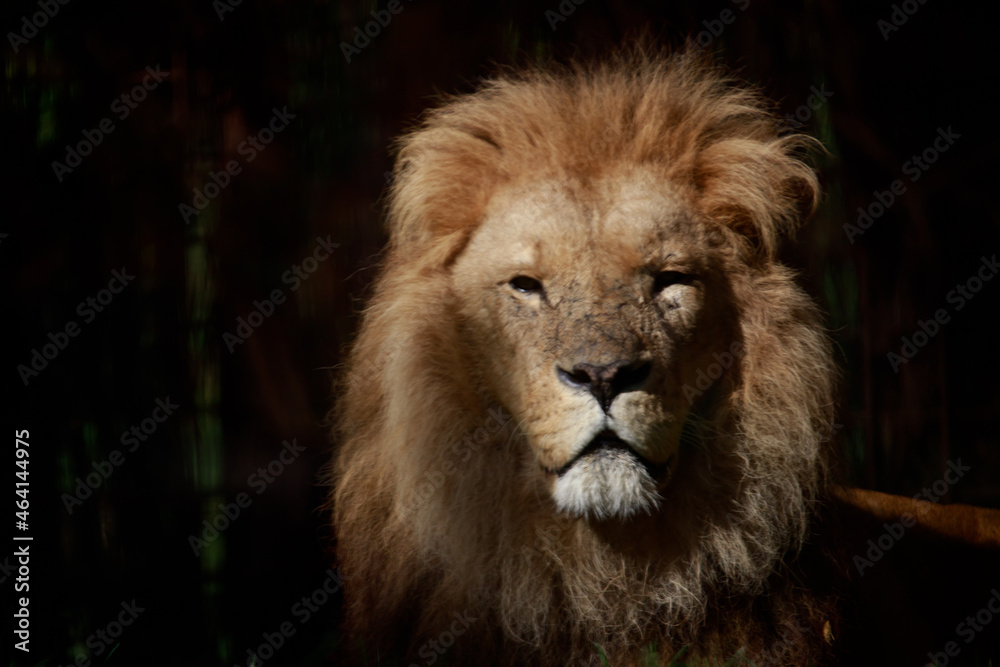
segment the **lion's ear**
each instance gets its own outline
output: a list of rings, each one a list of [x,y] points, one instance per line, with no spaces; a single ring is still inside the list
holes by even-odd
[[[500,149],[496,141],[485,128],[460,126],[449,123],[453,110],[447,108],[433,112],[423,125],[403,138],[399,144],[393,184],[390,192],[388,221],[391,243],[395,246],[416,243],[423,246],[443,238],[452,238],[466,234],[474,227],[474,221],[481,219],[493,187],[499,179],[497,165]]]
[[[816,208],[819,195],[818,181],[813,169],[803,161],[803,153],[819,143],[803,134],[780,137],[734,137],[722,139],[708,145],[699,152],[695,174],[703,212],[710,218],[725,225],[745,238],[757,259],[770,260],[774,258],[781,238],[792,234]]]

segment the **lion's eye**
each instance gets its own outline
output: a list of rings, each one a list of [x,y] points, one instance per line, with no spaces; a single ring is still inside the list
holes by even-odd
[[[509,281],[510,286],[519,292],[531,294],[532,293],[540,293],[542,290],[542,283],[536,279],[526,276],[517,276]]]
[[[671,285],[680,284],[688,284],[691,279],[691,275],[676,271],[662,271],[654,274],[654,280],[653,293],[657,294]]]

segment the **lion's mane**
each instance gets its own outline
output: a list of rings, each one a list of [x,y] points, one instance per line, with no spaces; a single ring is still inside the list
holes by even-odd
[[[475,94],[447,100],[401,141],[388,210],[390,248],[349,358],[338,404],[332,504],[338,556],[345,578],[347,630],[373,654],[376,646],[416,657],[435,639],[445,642],[456,664],[591,664],[599,648],[616,664],[634,663],[645,646],[666,658],[688,645],[688,655],[724,660],[741,651],[777,663],[814,657],[831,612],[805,591],[795,566],[826,484],[825,446],[831,429],[834,365],[815,307],[775,258],[777,244],[815,205],[818,181],[799,157],[808,139],[783,132],[761,98],[690,55],[666,58],[633,52],[599,66],[509,74],[487,83]],[[658,516],[611,529],[554,514],[551,502],[525,481],[528,460],[515,416],[498,407],[476,379],[476,358],[492,351],[468,349],[455,318],[448,269],[475,229],[496,187],[529,173],[585,178],[620,163],[650,165],[689,196],[725,243],[740,340],[731,368],[699,398],[699,409],[685,431],[683,461]],[[669,537],[670,551],[652,554],[642,543],[649,530]]]

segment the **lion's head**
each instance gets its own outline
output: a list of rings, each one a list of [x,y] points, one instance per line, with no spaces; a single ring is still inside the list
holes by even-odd
[[[651,641],[665,657],[687,642],[707,656],[762,642],[745,619],[737,632],[718,630],[721,610],[747,614],[764,592],[781,601],[774,575],[782,561],[801,547],[824,477],[823,440],[832,420],[832,357],[813,305],[774,257],[777,240],[811,210],[817,193],[815,174],[798,158],[806,139],[783,134],[759,98],[692,58],[662,59],[633,54],[601,67],[521,74],[492,81],[472,95],[447,101],[401,142],[389,213],[392,245],[350,360],[344,397],[338,405],[340,447],[333,501],[339,553],[346,577],[351,628],[377,641],[398,640],[414,655],[461,611],[486,621],[470,627],[452,651],[530,660],[586,661],[595,644],[623,659]]]
[[[456,315],[474,350],[488,352],[469,361],[480,366],[479,383],[518,418],[520,430],[558,511],[598,521],[657,511],[681,454],[681,434],[693,405],[683,390],[697,385],[697,373],[714,363],[712,355],[723,356],[740,334],[723,258],[688,196],[653,166],[631,164],[583,177],[543,173],[506,185],[494,194],[480,224],[452,268]]]

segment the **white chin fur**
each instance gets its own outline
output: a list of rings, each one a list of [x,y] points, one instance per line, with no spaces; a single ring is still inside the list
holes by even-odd
[[[559,511],[576,516],[601,520],[613,518],[626,519],[638,513],[651,513],[658,508],[660,497],[656,490],[656,483],[644,467],[634,456],[622,451],[614,451],[587,455],[579,460],[555,481],[553,496]]]

